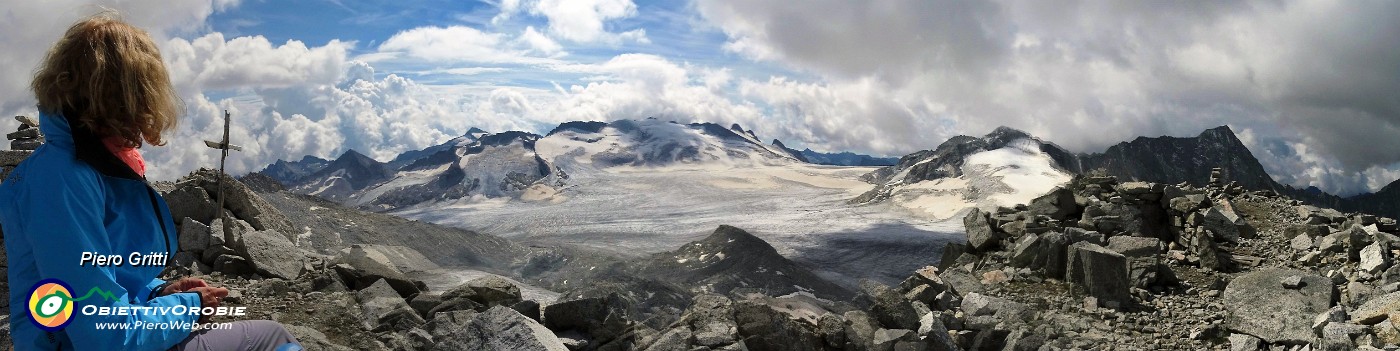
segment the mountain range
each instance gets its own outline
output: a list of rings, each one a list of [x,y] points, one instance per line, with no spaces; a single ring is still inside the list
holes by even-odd
[[[971,201],[979,205],[1020,203],[1025,194],[1042,192],[1056,184],[1038,180],[1056,180],[1077,174],[1114,176],[1120,179],[1204,186],[1209,180],[1212,169],[1221,168],[1223,178],[1251,190],[1268,190],[1318,205],[1400,217],[1400,180],[1375,193],[1343,198],[1311,188],[1299,189],[1276,182],[1227,125],[1209,129],[1194,137],[1140,137],[1108,147],[1104,152],[1075,153],[1016,129],[1001,127],[982,137],[956,136],[930,150],[923,150],[894,159],[848,153],[826,153],[791,149],[778,140],[763,144],[755,133],[736,124],[727,128],[713,123],[682,123],[649,119],[606,122],[565,122],[544,135],[515,131],[491,134],[473,127],[467,134],[428,148],[403,153],[390,162],[379,162],[352,150],[331,161],[309,156],[293,162],[279,161],[258,172],[286,184],[290,190],[372,210],[383,211],[473,197],[486,198],[549,195],[568,185],[571,174],[589,174],[673,167],[722,169],[797,164],[816,164],[846,166],[881,166],[861,178],[875,186],[851,201],[870,204],[891,198],[927,207],[930,197],[973,199],[1001,193],[1002,201]],[[957,184],[945,182],[924,183],[957,178]],[[1001,150],[995,154],[976,155]]]

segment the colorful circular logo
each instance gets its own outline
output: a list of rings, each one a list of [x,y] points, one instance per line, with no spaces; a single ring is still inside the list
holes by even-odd
[[[40,281],[32,288],[28,303],[31,320],[41,329],[47,331],[56,331],[66,326],[72,319],[74,306],[71,286],[57,279],[45,279]]]

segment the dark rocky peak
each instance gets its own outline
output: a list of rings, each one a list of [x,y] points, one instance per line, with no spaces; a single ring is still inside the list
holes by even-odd
[[[739,141],[749,141],[749,139],[744,137],[743,134],[749,134],[751,137],[753,133],[745,131],[736,124],[731,128],[739,128],[737,129],[727,129],[717,124],[705,122],[707,123],[691,123],[686,125],[690,127],[698,129],[705,134],[721,138],[721,139]]]
[[[338,175],[348,181],[352,189],[361,189],[391,177],[392,172],[385,163],[376,160],[354,150],[350,149],[321,169],[304,178],[304,183],[320,183]]]
[[[987,134],[984,138],[990,145],[1005,145],[1015,140],[1022,139],[1035,139],[1027,133],[1023,131],[1009,127],[1001,126],[994,129],[991,133]]]
[[[721,225],[710,235],[680,249],[684,251],[699,248],[712,252],[728,252],[741,250],[757,254],[777,254],[776,249],[765,241],[739,228],[727,225]]]
[[[307,176],[325,167],[330,161],[306,154],[300,161],[291,161],[279,160],[269,165],[262,170],[255,173],[260,173],[272,178],[283,184],[295,184],[299,182]]]
[[[1140,137],[1130,142],[1123,142],[1110,147],[1103,153],[1081,155],[1081,173],[1110,175],[1126,180],[1136,180],[1166,183],[1186,182],[1200,187],[1208,184],[1212,168],[1221,168],[1225,180],[1237,182],[1249,190],[1275,190],[1283,188],[1269,176],[1260,163],[1226,125],[1206,130],[1195,137]]]
[[[379,162],[359,152],[352,149],[349,149],[333,161],[332,164],[341,165],[351,164],[362,165],[367,165],[378,164]]]
[[[596,133],[601,132],[603,128],[607,127],[609,124],[605,122],[591,121],[569,121],[561,124],[549,132],[548,132],[546,136],[551,136],[564,131],[573,131],[583,133]]]
[[[1400,179],[1397,180],[1381,188],[1376,194],[1388,194],[1394,196],[1400,196]]]
[[[329,162],[329,160],[324,159],[310,155],[306,155],[300,160],[296,162],[300,162],[305,163],[324,162]],[[280,160],[279,160],[278,162],[284,162]]]
[[[488,134],[488,132],[475,127],[471,127],[463,136],[472,138],[473,139],[477,138],[481,135]]]
[[[772,139],[772,145],[780,150],[781,150],[794,158],[803,162],[811,162],[802,152],[789,148],[785,145],[778,139]]]
[[[533,143],[541,137],[536,134],[520,131],[508,131],[503,133],[490,134],[483,136],[479,139],[479,144],[483,146],[502,146],[507,145],[517,140],[521,141],[529,147],[533,147]]]
[[[674,251],[656,254],[633,264],[638,275],[654,277],[683,286],[690,286],[693,290],[731,293],[738,289],[748,289],[774,295],[783,295],[798,292],[809,292],[821,297],[845,299],[852,295],[849,291],[818,276],[814,273],[779,254],[775,248],[762,239],[736,227],[721,225],[710,236],[684,245]]]

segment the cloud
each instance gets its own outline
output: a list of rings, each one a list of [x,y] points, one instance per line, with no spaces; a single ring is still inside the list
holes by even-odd
[[[522,13],[545,18],[548,24],[546,31],[554,37],[576,43],[601,43],[616,44],[626,41],[641,43],[649,43],[644,29],[636,29],[619,32],[609,31],[608,24],[614,21],[633,17],[638,14],[637,4],[630,0],[504,0],[497,4],[501,12],[491,20],[493,24],[502,24],[516,14]]]
[[[372,62],[400,60],[401,61],[423,61],[440,63],[541,64],[555,63],[559,61],[546,57],[563,55],[562,47],[530,28],[523,32],[520,37],[512,41],[503,34],[486,32],[467,26],[456,25],[445,27],[431,26],[414,28],[397,33],[379,45],[375,54],[365,55],[360,58]]]
[[[611,120],[629,118],[657,117],[685,121],[703,121],[719,123],[744,123],[751,125],[762,119],[761,111],[751,105],[735,102],[697,82],[702,78],[698,73],[699,69],[675,63],[659,56],[642,54],[622,54],[602,63],[593,65],[577,65],[560,68],[570,71],[597,75],[597,80],[584,85],[571,85],[552,101],[535,101],[546,104],[542,110],[555,121],[582,120]]]
[[[184,91],[227,90],[245,87],[280,87],[298,84],[332,84],[340,80],[346,71],[346,53],[352,48],[349,43],[334,40],[320,47],[310,48],[300,41],[292,40],[275,47],[263,36],[238,37],[226,40],[223,34],[216,32],[191,40],[175,38],[165,43],[162,50],[174,83]]]
[[[524,32],[519,36],[518,40],[524,43],[534,51],[544,55],[551,56],[563,53],[562,46],[553,40],[535,30],[534,26],[528,26]]]
[[[0,47],[6,48],[0,52],[0,77],[8,77],[0,81],[0,112],[11,114],[32,110],[34,102],[32,94],[28,89],[29,80],[46,51],[64,32],[75,21],[108,9],[116,10],[126,21],[146,30],[159,42],[175,34],[200,29],[211,14],[236,6],[239,1],[232,0],[171,2],[150,0],[132,1],[75,1],[19,1],[7,3],[0,14]],[[10,120],[0,125],[7,130],[17,125]]]
[[[1188,6],[1149,3],[1129,4],[1089,1],[1061,3],[898,0],[874,2],[810,1],[798,6],[772,2],[696,0],[694,9],[726,35],[725,49],[751,59],[772,63],[818,77],[816,82],[774,81],[749,87],[747,95],[780,103],[775,116],[790,121],[807,114],[839,116],[831,120],[846,121],[837,111],[875,110],[864,125],[878,126],[882,138],[842,138],[818,126],[802,138],[869,150],[930,147],[954,134],[982,134],[1001,124],[1020,128],[1078,151],[1095,151],[1135,136],[1194,135],[1207,128],[1224,124],[1257,131],[1251,150],[1269,145],[1289,145],[1279,157],[1260,157],[1280,180],[1299,186],[1316,185],[1330,191],[1352,192],[1390,182],[1400,166],[1400,79],[1400,47],[1386,40],[1400,36],[1400,23],[1393,19],[1400,5],[1392,2],[1344,3],[1293,1],[1222,2]],[[1294,172],[1326,169],[1356,176],[1345,177]],[[1317,159],[1313,163],[1295,164],[1284,158],[1301,155]],[[860,86],[879,87],[878,94],[861,94]],[[829,99],[818,98],[832,89],[843,91]]]

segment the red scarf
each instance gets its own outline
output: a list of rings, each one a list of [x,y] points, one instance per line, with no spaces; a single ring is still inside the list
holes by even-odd
[[[108,137],[103,139],[103,143],[109,152],[116,156],[140,176],[144,177],[146,169],[144,161],[141,155],[135,147],[122,146],[124,140],[119,137]]]

